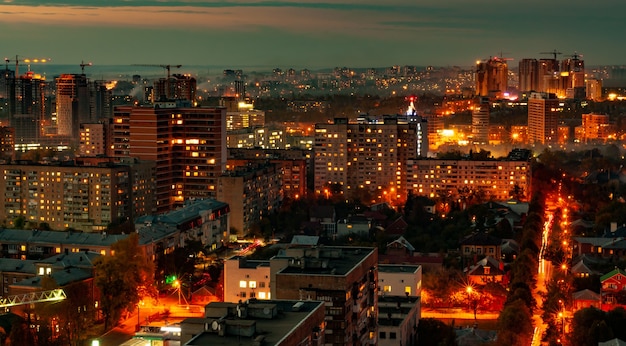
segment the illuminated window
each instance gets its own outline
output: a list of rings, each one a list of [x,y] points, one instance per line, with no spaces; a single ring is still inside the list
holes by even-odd
[[[256,281],[249,281],[249,288],[256,288],[257,286],[257,285]]]
[[[391,292],[392,290],[392,289],[391,285],[385,285],[383,288],[383,292]]]
[[[243,280],[241,282],[240,280],[239,287],[242,288],[246,288],[247,286],[247,282]]]
[[[411,286],[405,286],[405,293],[408,293],[408,295],[411,295]]]

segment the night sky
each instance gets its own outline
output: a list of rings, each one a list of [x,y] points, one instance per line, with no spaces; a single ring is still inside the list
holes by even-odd
[[[626,64],[626,0],[532,0],[522,1],[500,0],[342,0],[322,2],[309,0],[255,1],[232,0],[228,1],[70,0],[60,1],[4,0],[0,6],[0,56],[47,57],[57,64],[78,64],[82,60],[102,65],[116,64],[171,64],[249,67],[274,67],[315,68],[340,66],[355,67],[382,67],[396,65],[470,66],[477,60],[501,54],[514,60],[549,57],[538,53],[556,49],[564,53],[560,58],[576,53],[581,54],[587,65]]]

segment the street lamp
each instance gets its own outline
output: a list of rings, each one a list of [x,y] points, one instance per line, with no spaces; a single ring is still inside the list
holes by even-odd
[[[473,298],[474,294],[473,286],[470,285],[466,286],[466,293],[468,294],[469,306],[471,312],[473,309],[475,322],[476,325],[477,315],[477,308],[478,302],[474,297]]]
[[[181,287],[180,282],[179,280],[175,280],[173,283],[173,287],[175,287],[178,291],[178,305],[181,305]]]
[[[144,305],[144,301],[142,299],[137,305],[137,330],[138,332],[141,326],[140,314],[140,306]]]

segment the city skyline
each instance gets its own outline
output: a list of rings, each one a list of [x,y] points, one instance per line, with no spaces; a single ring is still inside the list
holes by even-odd
[[[398,65],[470,66],[477,60],[501,54],[515,59],[509,63],[515,65],[521,58],[551,58],[549,54],[540,53],[557,50],[563,53],[559,58],[581,53],[590,65],[619,65],[626,54],[626,47],[617,44],[626,27],[621,15],[626,9],[626,3],[617,0],[583,1],[556,1],[545,3],[535,0],[526,1],[523,6],[487,0],[468,2],[458,0],[442,2],[428,0],[417,3],[404,0],[394,0],[383,3],[371,0],[342,0],[338,2],[286,1],[128,1],[116,0],[103,3],[96,1],[22,1],[18,4],[10,0],[1,4],[0,23],[4,57],[50,58],[56,64],[77,64],[82,60],[101,65],[154,64],[176,64],[191,65],[320,68],[336,66],[371,67]]]

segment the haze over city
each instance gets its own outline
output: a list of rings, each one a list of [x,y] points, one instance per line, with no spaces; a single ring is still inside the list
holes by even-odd
[[[518,60],[557,48],[563,52],[584,54],[587,61],[593,64],[621,64],[626,50],[619,42],[626,29],[623,14],[626,10],[626,3],[618,0],[584,1],[545,1],[505,2],[488,0],[474,1],[419,1],[393,0],[384,2],[369,0],[345,0],[333,2],[297,1],[94,1],[4,1],[0,8],[0,35],[5,56],[47,57],[57,64],[70,64],[85,60],[99,65],[145,63],[246,67],[251,66],[314,68],[339,66],[362,67],[397,65],[470,65],[476,60],[502,54]]]

